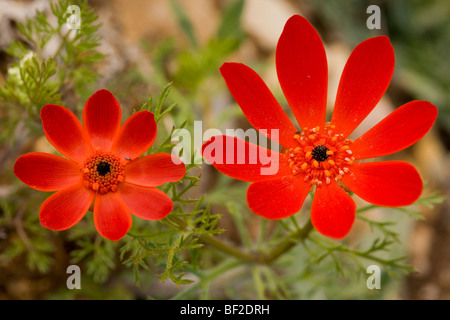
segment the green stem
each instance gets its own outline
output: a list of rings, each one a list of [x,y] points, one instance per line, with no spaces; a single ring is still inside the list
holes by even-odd
[[[299,242],[307,238],[313,228],[311,220],[308,220],[304,227],[286,237],[283,241],[266,254],[259,251],[251,252],[246,252],[217,238],[210,235],[197,235],[198,239],[205,244],[209,245],[227,254],[247,263],[266,264],[270,264],[277,260],[282,255],[290,250]],[[186,227],[186,223],[180,219],[174,219],[174,223],[177,223],[179,229],[183,229]],[[145,237],[145,235],[139,235],[129,231],[128,234],[134,238]]]
[[[244,252],[239,249],[211,236],[200,236],[199,240],[214,247],[219,250],[246,262],[253,263],[268,264],[272,263],[295,246],[300,241],[306,239],[309,234],[313,229],[310,219],[305,226],[296,232],[284,239],[284,241],[274,248],[267,254],[263,254],[259,252],[250,253]]]
[[[241,250],[218,239],[209,235],[201,235],[199,238],[200,241],[213,247],[227,254],[235,257],[239,259],[240,260],[248,262],[257,262],[257,257],[255,254],[247,253]]]
[[[191,295],[193,293],[197,290],[203,286],[209,285],[213,281],[217,278],[222,275],[226,272],[232,269],[241,265],[241,261],[233,259],[224,262],[220,265],[209,271],[205,274],[201,276],[201,279],[194,284],[191,285],[185,290],[172,297],[172,300],[179,300],[188,299]]]
[[[257,244],[257,248],[260,248],[262,245],[266,237],[267,229],[267,224],[268,220],[266,219],[262,219],[260,229],[260,231],[258,235]]]
[[[274,248],[271,251],[264,260],[264,263],[269,264],[276,260],[282,255],[287,252],[295,246],[298,242],[303,240],[307,238],[311,231],[314,229],[310,219],[309,219],[305,226],[297,231],[284,241]]]
[[[260,268],[259,266],[254,266],[252,270],[253,279],[256,291],[258,294],[259,300],[266,300],[265,293],[264,295],[265,289],[264,282],[261,275]]]
[[[378,206],[374,205],[370,204],[372,205],[368,205],[360,208],[356,210],[356,214],[358,214],[372,209],[377,207]]]

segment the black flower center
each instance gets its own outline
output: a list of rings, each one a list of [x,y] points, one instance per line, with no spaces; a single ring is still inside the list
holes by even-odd
[[[109,163],[105,162],[102,162],[97,165],[97,171],[99,175],[104,176],[108,173],[110,172],[111,168]]]
[[[317,145],[313,150],[311,154],[313,159],[317,160],[319,162],[325,161],[329,156],[328,154],[327,156],[327,151],[329,151],[329,150],[326,146],[322,145]]]

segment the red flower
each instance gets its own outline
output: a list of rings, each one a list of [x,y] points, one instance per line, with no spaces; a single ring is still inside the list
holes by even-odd
[[[321,234],[335,238],[342,238],[348,234],[354,222],[356,209],[354,201],[339,185],[343,184],[361,198],[376,205],[397,207],[412,204],[422,193],[422,180],[413,165],[400,161],[364,162],[360,160],[388,155],[408,147],[424,136],[432,126],[437,116],[437,108],[426,101],[414,101],[401,106],[363,135],[354,141],[347,138],[377,104],[387,89],[394,70],[394,53],[388,37],[382,36],[368,39],[355,48],[348,60],[340,80],[331,122],[326,123],[327,82],[327,62],[324,47],[318,34],[305,18],[295,15],[288,20],[278,42],[276,53],[276,65],[279,82],[288,103],[302,130],[298,132],[260,77],[253,70],[242,64],[234,63],[225,63],[220,70],[231,93],[252,125],[264,135],[263,129],[279,129],[279,142],[284,148],[282,152],[274,154],[279,162],[279,171],[274,175],[262,175],[260,170],[266,166],[261,159],[249,165],[249,154],[267,150],[239,139],[225,136],[215,137],[203,146],[203,156],[210,162],[236,151],[236,144],[244,143],[246,164],[212,163],[218,170],[236,179],[252,182],[247,191],[247,199],[250,209],[257,214],[270,219],[280,219],[298,213],[312,186],[316,186],[311,211],[312,223]]]
[[[34,152],[23,155],[15,163],[14,172],[19,179],[32,188],[42,191],[58,191],[44,201],[40,209],[40,221],[43,227],[53,230],[64,230],[70,228],[81,220],[94,202],[93,209],[94,223],[99,233],[106,238],[116,241],[123,237],[128,231],[132,223],[130,212],[145,220],[160,220],[172,211],[173,201],[163,192],[155,188],[167,182],[176,182],[185,175],[185,164],[175,165],[170,154],[159,153],[137,158],[153,144],[157,131],[154,115],[146,111],[136,112],[121,125],[122,118],[120,104],[108,90],[99,90],[87,100],[83,113],[83,126],[71,111],[59,105],[47,105],[42,108],[41,115],[44,132],[49,142],[68,159],[47,153]]]

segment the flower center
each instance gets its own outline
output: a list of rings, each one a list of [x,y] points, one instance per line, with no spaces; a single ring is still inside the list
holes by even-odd
[[[335,126],[328,123],[322,128],[318,127],[310,129],[304,128],[302,132],[296,133],[293,138],[299,146],[291,148],[286,151],[286,155],[293,175],[303,174],[305,182],[309,182],[313,185],[321,186],[323,184],[330,184],[332,179],[338,181],[342,179],[342,176],[350,171],[350,167],[355,159],[350,148],[352,141],[344,138],[342,134],[334,134]]]
[[[326,152],[330,150],[325,146],[323,145],[319,145],[315,147],[314,148],[312,151],[312,158],[320,162],[322,162],[326,160],[329,156]]]
[[[111,167],[109,163],[107,162],[101,162],[101,163],[97,165],[97,171],[101,176],[105,176],[106,174],[110,172]]]
[[[112,192],[116,192],[120,183],[124,181],[124,170],[119,158],[111,153],[97,152],[90,156],[83,164],[81,170],[83,174],[84,183],[85,187],[104,194],[110,191]]]

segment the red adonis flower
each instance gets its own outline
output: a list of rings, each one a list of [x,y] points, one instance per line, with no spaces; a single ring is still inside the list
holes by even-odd
[[[277,129],[279,134],[279,144],[284,147],[280,153],[275,153],[279,162],[278,172],[273,175],[262,175],[260,170],[266,166],[261,159],[249,165],[248,154],[269,151],[236,138],[224,136],[215,137],[203,146],[203,156],[220,171],[236,179],[252,182],[247,191],[248,205],[253,212],[269,219],[281,219],[297,213],[314,185],[315,191],[311,211],[311,222],[321,234],[334,238],[343,238],[349,233],[355,219],[355,203],[340,185],[344,185],[364,200],[377,205],[394,207],[412,204],[422,193],[422,180],[413,165],[400,161],[360,162],[360,160],[388,155],[408,147],[424,136],[432,126],[437,116],[437,108],[426,101],[414,101],[401,106],[363,135],[354,141],[347,138],[377,104],[387,89],[394,70],[394,52],[388,38],[384,36],[374,37],[359,44],[351,54],[341,76],[331,122],[326,122],[327,85],[328,77],[326,54],[319,35],[307,20],[297,14],[288,20],[280,37],[276,51],[276,63],[278,79],[287,101],[302,131],[298,132],[260,77],[250,67],[237,63],[225,63],[220,70],[229,89],[250,123],[269,138],[268,129]],[[235,152],[239,143],[245,143],[246,164],[224,163],[213,163],[214,159],[225,157],[227,152]]]
[[[156,137],[157,129],[153,114],[147,111],[141,111],[130,116],[121,127],[121,108],[114,96],[108,90],[99,90],[87,100],[83,113],[83,126],[74,114],[66,108],[56,105],[47,105],[42,108],[41,115],[44,132],[49,142],[68,159],[47,153],[34,152],[23,155],[15,163],[14,172],[18,178],[28,186],[41,191],[57,191],[43,202],[40,209],[40,221],[43,227],[53,230],[64,230],[70,228],[81,220],[93,203],[93,214],[95,226],[100,234],[106,238],[116,241],[123,237],[128,231],[132,223],[130,212],[142,219],[151,220],[160,220],[172,211],[173,201],[163,192],[155,188],[167,182],[176,182],[185,175],[184,163],[174,164],[170,154],[159,153],[138,158],[152,145]]]

